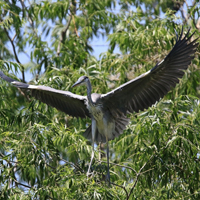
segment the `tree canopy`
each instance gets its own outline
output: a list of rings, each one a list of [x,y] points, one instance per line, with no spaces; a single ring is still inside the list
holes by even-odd
[[[110,142],[110,160],[111,186],[105,181],[106,167],[106,159],[104,155],[104,144],[97,144],[92,168],[94,176],[87,178],[86,174],[90,159],[92,149],[90,141],[83,137],[83,133],[90,123],[90,119],[77,119],[69,116],[32,98],[30,94],[13,87],[0,78],[0,199],[200,199],[200,100],[200,45],[194,59],[179,84],[160,101],[150,108],[142,112],[130,114],[131,121],[122,135]],[[0,3],[0,70],[13,78],[36,85],[45,85],[56,89],[67,90],[77,94],[86,94],[86,88],[70,88],[82,74],[90,77],[94,93],[105,93],[118,86],[134,78],[155,66],[157,62],[162,60],[172,48],[176,40],[175,29],[179,34],[183,25],[184,34],[191,26],[191,32],[196,31],[192,40],[200,36],[200,5],[197,1],[143,0],[123,0],[119,1],[109,0],[100,1],[94,0],[72,0],[42,1],[6,0]],[[98,45],[105,45],[105,51],[98,57],[93,54],[99,49]],[[106,38],[108,43],[102,44],[102,38]],[[103,157],[99,160],[99,149]]]

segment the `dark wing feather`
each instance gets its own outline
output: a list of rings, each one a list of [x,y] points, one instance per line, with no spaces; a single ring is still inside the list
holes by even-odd
[[[86,97],[84,96],[74,94],[68,91],[64,91],[58,90],[45,86],[41,86],[31,85],[20,82],[17,81],[5,75],[0,70],[0,77],[7,81],[11,83],[16,87],[28,90],[31,90],[31,94],[37,99],[59,110],[64,112],[69,115],[76,117],[78,117],[85,118],[86,116],[90,117],[89,111],[87,109],[85,103]]]
[[[183,70],[187,69],[194,57],[198,44],[196,42],[198,38],[191,42],[190,40],[194,33],[189,37],[188,37],[190,29],[182,40],[183,28],[180,37],[177,36],[176,44],[167,56],[159,63],[153,68],[149,71],[130,81],[126,83],[106,94],[103,94],[101,97],[103,104],[106,107],[111,111],[117,113],[123,112],[125,114],[128,112],[136,112],[141,111],[149,107],[165,95],[173,87],[177,84],[184,74]]]

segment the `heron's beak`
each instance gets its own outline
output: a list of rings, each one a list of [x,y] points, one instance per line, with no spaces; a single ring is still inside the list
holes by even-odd
[[[72,88],[78,86],[81,82],[78,81],[72,85]]]

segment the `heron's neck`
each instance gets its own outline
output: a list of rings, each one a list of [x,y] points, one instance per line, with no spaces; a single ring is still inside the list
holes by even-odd
[[[90,81],[88,79],[87,84],[87,96],[89,103],[90,104],[94,105],[95,104],[92,100],[91,93],[92,89]]]

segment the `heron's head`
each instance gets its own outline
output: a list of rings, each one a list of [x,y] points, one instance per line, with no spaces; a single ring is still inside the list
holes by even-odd
[[[86,84],[89,80],[90,79],[86,76],[81,76],[76,83],[71,86],[74,87],[82,85],[88,85]]]

